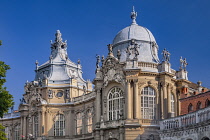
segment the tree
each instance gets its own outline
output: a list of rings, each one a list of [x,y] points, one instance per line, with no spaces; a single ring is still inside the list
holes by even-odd
[[[6,89],[7,88],[3,86],[6,81],[6,78],[5,80],[7,70],[11,69],[10,68],[8,64],[7,66],[3,61],[0,61],[0,118],[2,118],[4,113],[6,113],[10,107],[12,107],[14,103],[13,100],[13,96],[10,94],[9,93]],[[6,140],[5,135],[6,134],[2,131],[4,128],[0,123],[0,139],[2,140]],[[2,45],[1,39],[0,41],[0,45]]]

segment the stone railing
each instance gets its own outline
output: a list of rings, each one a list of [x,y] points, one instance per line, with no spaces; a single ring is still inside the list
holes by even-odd
[[[145,62],[139,62],[138,65],[140,67],[144,67],[157,68],[158,64]]]
[[[125,124],[124,120],[116,120],[112,121],[108,121],[102,122],[101,121],[100,128],[116,128],[120,126],[123,126]]]
[[[145,119],[141,119],[140,122],[140,124],[145,125],[145,124],[154,125],[159,125],[159,121],[157,120]]]
[[[74,97],[72,100],[72,102],[77,103],[87,101],[91,99],[95,98],[96,95],[95,92],[91,92],[87,94],[83,94],[82,96]]]
[[[14,112],[12,113],[5,114],[4,113],[3,118],[0,118],[1,119],[7,119],[20,117],[20,112]]]
[[[185,115],[180,116],[168,119],[167,119],[160,121],[160,130],[165,130],[176,129],[178,128],[191,126],[196,124],[204,122],[210,120],[210,107],[209,107],[202,109],[195,112],[190,113]]]

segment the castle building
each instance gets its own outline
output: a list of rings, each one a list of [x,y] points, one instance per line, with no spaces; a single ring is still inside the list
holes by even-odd
[[[131,25],[121,30],[115,37],[112,44],[107,45],[109,52],[106,58],[97,55],[95,77],[92,83],[90,80],[85,81],[82,77],[82,67],[79,60],[76,64],[70,60],[67,54],[67,42],[62,40],[61,34],[58,29],[55,35],[55,41],[51,43],[51,53],[47,62],[41,65],[36,62],[36,73],[34,81],[26,82],[22,101],[16,113],[6,114],[0,121],[5,126],[5,130],[8,139],[12,140],[29,139],[37,139],[78,140],[86,139],[105,140],[132,140],[136,139],[147,140],[159,140],[160,120],[181,115],[181,105],[179,100],[182,96],[183,88],[187,87],[191,87],[193,83],[188,80],[187,72],[186,68],[187,64],[186,59],[180,59],[181,66],[178,71],[171,68],[170,59],[170,53],[165,49],[161,52],[164,57],[160,60],[157,54],[160,54],[158,45],[153,35],[148,29],[137,24],[136,20],[137,16],[137,12],[133,9],[131,13]],[[196,88],[190,88],[189,92],[193,92],[197,90]]]

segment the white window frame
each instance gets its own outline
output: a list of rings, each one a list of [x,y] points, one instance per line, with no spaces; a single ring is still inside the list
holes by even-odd
[[[112,87],[114,88],[111,88],[109,92],[107,97],[108,105],[107,110],[108,108],[108,120],[118,120],[120,119],[120,115],[122,115],[123,111],[123,92],[121,88],[117,87]]]
[[[18,125],[16,125],[14,131],[14,140],[20,140],[20,126]]]
[[[174,117],[175,113],[175,97],[173,93],[171,93],[171,101],[170,99],[171,107],[171,117]]]
[[[55,118],[54,125],[54,136],[65,136],[65,116],[62,114],[57,114]]]
[[[87,133],[92,133],[92,118],[93,120],[92,116],[92,112],[89,108],[87,111],[87,126],[86,124]]]
[[[83,114],[84,113],[80,112],[76,114],[76,135],[81,135],[82,133],[83,119]]]
[[[35,138],[38,137],[39,133],[39,120],[38,115],[36,115],[33,117],[34,121],[34,134]]]
[[[9,126],[5,127],[4,131],[6,135],[7,140],[10,140],[10,133]]]
[[[141,109],[142,119],[149,119],[154,120],[156,116],[156,93],[154,89],[152,87],[148,86],[146,87],[144,87],[141,92]]]

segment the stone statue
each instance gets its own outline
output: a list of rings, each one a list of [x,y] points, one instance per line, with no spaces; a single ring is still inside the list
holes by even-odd
[[[130,58],[131,53],[130,48],[132,46],[129,45],[126,50],[127,58],[128,61]]]
[[[117,51],[117,56],[118,60],[120,60],[121,54],[120,50]]]
[[[102,56],[101,59],[102,65],[103,65],[105,60],[104,56]]]
[[[99,66],[100,60],[100,56],[98,55],[96,55],[96,60],[97,58],[96,63],[96,68],[97,68],[101,67]]]
[[[186,58],[184,58],[183,63],[183,67],[186,72],[186,67],[188,64]]]
[[[138,54],[139,56],[138,46],[140,46],[136,43],[135,42],[134,49],[134,59],[137,59]]]
[[[184,60],[182,59],[182,55],[180,58],[180,71],[183,67],[183,64]]]
[[[113,54],[113,45],[111,44],[106,45],[108,46],[109,55]]]
[[[169,51],[165,50],[167,49],[165,47],[163,51],[162,50],[163,57],[163,61],[169,62],[170,60],[170,55]]]
[[[62,42],[61,34],[59,30],[58,29],[55,35],[56,36],[55,41],[56,42]]]
[[[84,94],[86,94],[87,90],[86,91],[86,86],[84,84],[83,87]]]

